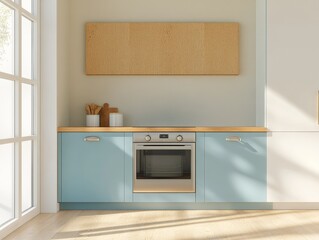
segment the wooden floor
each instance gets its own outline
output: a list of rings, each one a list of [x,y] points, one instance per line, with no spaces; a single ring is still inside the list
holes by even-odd
[[[7,240],[38,240],[52,239],[67,240],[76,239],[80,240],[107,239],[146,239],[150,240],[159,239],[178,239],[182,240],[201,239],[241,240],[254,239],[277,239],[284,240],[289,239],[293,240],[306,239],[319,239],[319,211],[300,210],[270,211],[257,211],[253,210],[247,211],[219,210],[161,211],[62,211],[56,214],[41,214],[31,221],[4,239]]]

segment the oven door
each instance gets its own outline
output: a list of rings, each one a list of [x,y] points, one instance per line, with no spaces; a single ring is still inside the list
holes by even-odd
[[[135,154],[134,161],[134,192],[195,192],[195,143],[189,143],[134,143],[134,150]]]

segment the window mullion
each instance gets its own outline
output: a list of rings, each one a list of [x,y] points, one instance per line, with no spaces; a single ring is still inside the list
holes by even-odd
[[[31,13],[26,10],[22,8],[21,9],[22,16],[23,16],[32,21],[33,22],[37,21],[37,17]]]
[[[31,140],[36,141],[38,137],[39,136],[33,135],[32,136],[28,136],[19,138],[20,137],[12,138],[4,139],[0,139],[0,145],[4,144],[15,143],[21,141],[27,141]]]
[[[23,83],[31,85],[37,85],[37,81],[28,79],[26,78],[22,78],[21,77],[20,82]]]
[[[17,30],[17,50],[16,48],[17,56],[17,67],[16,65],[18,80],[17,78],[18,87],[17,96],[18,94],[17,105],[17,109],[18,113],[17,120],[17,136],[20,140],[22,136],[22,86],[21,82],[22,68],[22,16],[20,11],[18,11]],[[17,206],[18,216],[20,219],[22,215],[22,176],[22,145],[21,141],[20,141],[16,143],[18,151],[17,160],[17,168],[18,174],[17,185],[16,185],[18,189],[16,199],[17,197],[16,208]]]
[[[17,2],[18,1],[6,0],[2,0],[3,4],[4,3],[11,8],[17,10],[24,16],[33,21],[38,21],[38,16],[36,14],[36,10],[35,13],[31,13],[24,9],[21,5],[21,1]]]
[[[2,72],[0,72],[0,78],[4,78],[3,79],[15,81],[17,78],[15,75],[10,74]]]
[[[8,0],[3,0],[0,2],[2,2],[8,6],[13,9],[18,9],[19,7],[19,6],[16,1]]]

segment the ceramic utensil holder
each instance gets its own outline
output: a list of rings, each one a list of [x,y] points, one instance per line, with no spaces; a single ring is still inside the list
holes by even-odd
[[[109,118],[110,127],[122,127],[123,125],[123,114],[121,113],[110,113]]]
[[[100,120],[100,116],[98,115],[86,115],[86,126],[91,127],[99,127]]]

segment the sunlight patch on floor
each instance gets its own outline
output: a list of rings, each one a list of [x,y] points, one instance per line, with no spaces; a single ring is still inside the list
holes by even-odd
[[[126,211],[120,212],[104,211],[86,211],[70,221],[55,235],[53,239],[69,240],[74,239],[96,240],[105,239],[178,239],[182,240],[199,239],[226,239],[230,240],[263,239],[319,239],[319,217],[317,217],[310,211],[236,211],[232,210],[216,211],[194,211]]]

